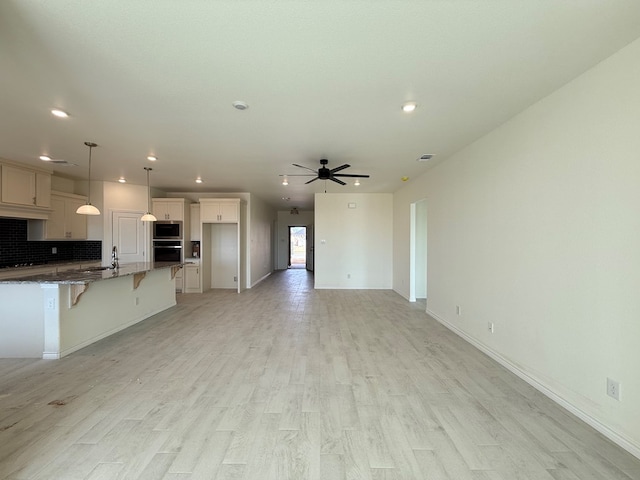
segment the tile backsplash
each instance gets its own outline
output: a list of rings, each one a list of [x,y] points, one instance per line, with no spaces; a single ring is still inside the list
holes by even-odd
[[[0,218],[0,267],[12,266],[17,264],[30,263],[47,263],[63,261],[88,260],[101,260],[101,241],[27,241],[28,221],[22,219]],[[58,253],[52,253],[54,248]]]

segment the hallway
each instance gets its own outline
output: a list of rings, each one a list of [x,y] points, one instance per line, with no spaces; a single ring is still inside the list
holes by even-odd
[[[423,304],[411,304],[390,290],[313,290],[313,276],[301,268],[276,272],[256,287],[238,294],[230,290],[213,290],[201,295],[178,295],[178,306],[58,361],[26,360],[0,360],[0,478],[21,479],[248,479],[252,480],[351,479],[551,480],[640,479],[640,462],[427,316]]]

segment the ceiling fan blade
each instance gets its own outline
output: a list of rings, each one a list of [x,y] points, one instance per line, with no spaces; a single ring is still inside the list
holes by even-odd
[[[333,181],[342,185],[346,185],[346,183],[338,179],[332,177],[328,179],[332,181]]]
[[[319,179],[319,177],[316,177],[304,183],[307,184],[311,183]]]
[[[305,169],[309,170],[315,173],[317,171],[315,170],[310,168],[302,165],[297,164],[293,163],[295,164],[291,164],[294,166]]]
[[[313,176],[318,174],[316,173],[312,174],[279,174],[280,177],[286,177],[303,176]]]
[[[363,178],[367,178],[371,177],[369,175],[361,174],[336,174],[333,176],[340,177],[354,177]]]
[[[332,169],[330,170],[332,174],[333,173],[334,173],[350,167],[350,165],[348,164],[344,164],[340,166]]]

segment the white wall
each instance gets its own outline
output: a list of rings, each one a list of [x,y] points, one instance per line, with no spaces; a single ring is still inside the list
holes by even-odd
[[[96,205],[101,211],[101,215],[93,218],[99,219],[102,225],[102,234],[100,238],[102,241],[102,255],[103,263],[110,259],[111,251],[113,245],[112,238],[112,212],[116,210],[146,212],[148,207],[148,191],[147,186],[127,184],[123,184],[116,182],[101,182],[102,192],[102,205],[98,206],[95,201]],[[148,224],[147,238],[151,239],[151,224]],[[97,190],[92,181],[92,199],[94,196],[94,190]],[[147,258],[149,258],[149,251],[147,251]],[[99,200],[99,196],[95,197]],[[150,246],[146,249],[149,250]]]
[[[44,299],[43,293],[39,284],[0,284],[0,358],[42,358],[44,343],[43,321]]]
[[[640,136],[637,129],[640,124],[640,39],[398,191],[394,198],[394,289],[406,297],[408,290],[409,203],[426,197],[428,201],[428,311],[532,382],[633,453],[640,456],[640,347]],[[616,401],[606,395],[606,377],[621,381],[622,400]],[[495,334],[488,331],[487,322],[495,322]],[[462,316],[456,316],[456,305],[462,306]]]
[[[274,222],[276,218],[276,211],[260,198],[252,194],[250,198],[249,219],[249,226],[248,233],[250,253],[250,275],[248,283],[249,288],[255,285],[267,276],[274,270],[272,253],[274,247],[272,244],[273,234],[272,230]]]
[[[329,194],[321,193],[315,195],[315,288],[374,289],[389,289],[392,285],[392,223],[393,198],[392,194]],[[349,208],[349,204],[354,204],[356,208]]]
[[[277,211],[277,227],[276,238],[277,260],[276,269],[280,270],[284,270],[288,268],[289,254],[289,226],[306,226],[314,224],[314,211],[301,211],[297,214],[291,214],[291,210]]]

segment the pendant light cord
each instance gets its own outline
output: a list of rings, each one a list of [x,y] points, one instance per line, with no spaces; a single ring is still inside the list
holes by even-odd
[[[151,213],[151,201],[150,182],[149,178],[151,168],[149,167],[145,167],[145,169],[147,173],[147,177],[148,197],[148,212],[146,213]]]
[[[89,157],[88,179],[88,193],[87,204],[91,205],[91,176],[92,154],[92,150],[93,148],[98,146],[96,143],[87,141],[83,143],[90,148]]]

